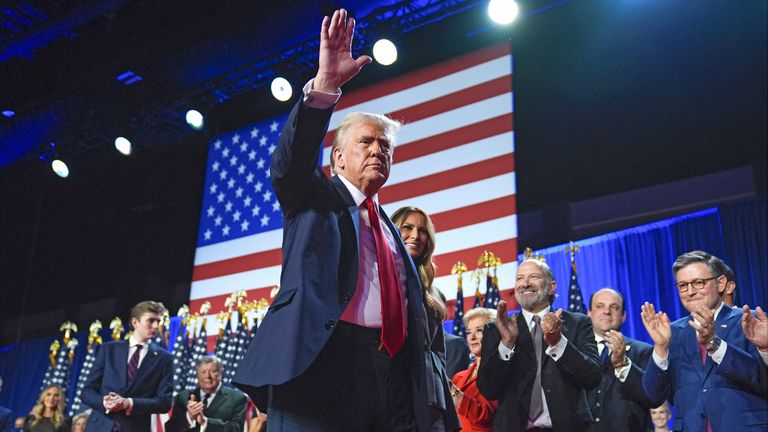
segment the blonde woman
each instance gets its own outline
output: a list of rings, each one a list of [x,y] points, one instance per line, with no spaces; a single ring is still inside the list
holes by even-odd
[[[656,408],[650,409],[650,413],[652,422],[654,427],[654,432],[670,432],[668,425],[670,419],[672,415],[669,404],[665,401],[662,405]]]
[[[23,428],[24,432],[70,432],[70,419],[64,415],[66,401],[66,397],[61,388],[57,385],[48,385],[42,392],[26,420]]]

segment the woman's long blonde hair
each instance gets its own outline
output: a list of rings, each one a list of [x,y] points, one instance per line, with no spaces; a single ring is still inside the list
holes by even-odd
[[[66,396],[62,388],[59,385],[53,384],[45,387],[41,393],[36,404],[35,404],[30,413],[33,418],[32,421],[32,426],[33,426],[40,422],[44,417],[43,415],[45,410],[44,399],[48,390],[54,388],[59,392],[59,405],[55,408],[51,417],[51,421],[57,428],[63,424],[64,420],[64,412],[66,404]]]
[[[417,213],[423,216],[428,233],[428,238],[422,256],[414,259],[422,285],[422,292],[425,305],[429,312],[440,322],[444,321],[446,317],[446,308],[436,289],[432,284],[435,276],[436,267],[432,259],[435,248],[435,231],[433,223],[427,213],[423,210],[416,207],[406,206],[395,211],[392,215],[392,220],[399,229],[410,214]]]

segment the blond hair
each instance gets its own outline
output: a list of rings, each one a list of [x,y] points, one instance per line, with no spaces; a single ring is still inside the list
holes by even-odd
[[[345,136],[348,128],[353,125],[366,123],[378,126],[385,134],[390,144],[391,148],[394,148],[396,144],[396,133],[402,125],[402,123],[380,114],[361,112],[352,112],[347,114],[340,124],[336,131],[331,149],[330,164],[331,173],[336,174],[334,153],[337,148],[343,149]]]

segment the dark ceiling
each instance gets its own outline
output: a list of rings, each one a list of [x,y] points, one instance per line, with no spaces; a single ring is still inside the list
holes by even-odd
[[[15,118],[0,117],[0,305],[2,343],[46,333],[47,327],[16,319],[50,311],[84,325],[86,319],[124,313],[131,304],[150,296],[176,308],[188,299],[208,138],[288,109],[268,96],[264,85],[278,70],[299,86],[312,75],[313,57],[302,51],[315,37],[322,17],[334,4],[318,1],[104,1],[28,0],[0,5],[0,110],[14,109]],[[376,33],[395,31],[400,43],[400,61],[390,69],[371,65],[347,87],[352,90],[499,40],[510,40],[515,57],[514,74],[518,208],[521,213],[736,167],[753,166],[763,182],[766,156],[766,1],[758,0],[642,1],[626,0],[520,1],[524,16],[510,28],[492,27],[484,16],[485,1],[419,1],[402,2],[338,1],[361,18],[362,50]],[[59,180],[38,157],[51,141],[70,158],[72,176]],[[207,129],[194,134],[181,119],[188,107],[199,107],[208,114]],[[110,143],[118,133],[131,137],[137,150],[129,159],[119,156]],[[129,70],[143,79],[127,87],[115,78]]]

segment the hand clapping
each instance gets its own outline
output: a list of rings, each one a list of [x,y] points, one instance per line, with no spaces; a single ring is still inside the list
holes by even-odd
[[[642,321],[649,335],[654,343],[654,350],[656,354],[663,358],[667,358],[671,336],[671,327],[669,318],[665,312],[656,312],[653,304],[646,302],[641,307],[641,315]]]

